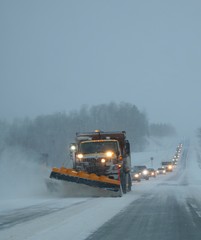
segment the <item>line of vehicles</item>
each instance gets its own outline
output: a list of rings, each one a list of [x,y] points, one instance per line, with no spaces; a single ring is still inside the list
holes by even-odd
[[[161,166],[156,169],[152,168],[149,168],[145,165],[135,165],[133,166],[131,171],[132,181],[135,181],[140,182],[142,179],[149,180],[150,177],[154,177],[154,178],[158,175],[165,174],[169,172],[172,172],[176,165],[177,165],[178,161],[180,158],[182,150],[182,143],[179,143],[179,144],[176,149],[176,152],[171,161],[163,161],[161,162]]]

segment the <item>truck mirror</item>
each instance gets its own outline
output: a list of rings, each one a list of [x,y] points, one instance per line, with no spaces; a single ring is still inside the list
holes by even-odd
[[[129,156],[130,152],[130,143],[126,140],[125,148],[126,154],[128,154]]]

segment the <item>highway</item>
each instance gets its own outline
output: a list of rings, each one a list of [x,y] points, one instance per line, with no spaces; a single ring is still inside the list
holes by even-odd
[[[152,239],[157,240],[201,240],[201,159],[198,151],[193,146],[190,150],[184,149],[183,153],[178,165],[172,172],[165,175],[160,175],[147,181],[143,180],[139,183],[133,182],[132,191],[120,198],[104,197],[65,197],[45,195],[40,198],[36,197],[29,198],[9,199],[0,201],[0,240],[22,240],[20,239],[33,240],[41,239],[46,240],[53,240],[59,236],[63,239],[80,240],[116,240],[139,239],[148,240]],[[163,159],[163,151],[160,159]]]
[[[168,173],[169,175],[164,181],[157,184],[151,190],[149,189],[138,199],[132,202],[125,210],[114,217],[110,221],[106,223],[93,234],[86,239],[89,240],[93,240],[97,239],[102,240],[139,239],[148,240],[152,239],[157,240],[201,240],[201,206],[200,195],[197,195],[193,187],[198,185],[189,177],[188,166],[188,161],[191,160],[187,152],[184,152],[181,160],[180,167],[176,173]]]

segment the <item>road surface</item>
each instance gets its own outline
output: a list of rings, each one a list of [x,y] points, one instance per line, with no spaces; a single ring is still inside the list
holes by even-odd
[[[168,173],[169,175],[164,181],[155,185],[155,188],[147,191],[138,199],[134,201],[122,212],[106,223],[88,238],[86,240],[97,240],[95,239],[114,240],[139,239],[148,240],[152,239],[157,240],[201,240],[201,202],[200,195],[198,195],[193,190],[193,184],[189,182],[188,165],[188,161],[192,160],[186,149],[183,154],[181,161],[179,170],[174,173]]]
[[[193,149],[185,149],[178,166],[173,172],[165,175],[160,175],[147,181],[143,180],[139,183],[134,183],[132,187],[132,191],[120,198],[73,198],[47,197],[40,199],[36,198],[26,199],[15,199],[4,202],[0,200],[0,240],[36,240],[40,239],[47,240],[52,240],[58,237],[62,239],[81,240],[106,240],[147,239],[162,240],[201,240],[201,159],[198,153]]]

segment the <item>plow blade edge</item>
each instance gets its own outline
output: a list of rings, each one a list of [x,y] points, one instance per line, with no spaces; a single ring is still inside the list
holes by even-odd
[[[122,191],[120,181],[118,180],[111,179],[105,176],[99,176],[95,174],[87,174],[89,173],[79,171],[79,172],[75,171],[75,170],[62,167],[63,168],[53,168],[51,173],[50,175],[50,179],[61,180],[67,183],[73,183],[77,185],[84,186],[82,187],[88,186],[91,191],[92,187],[96,193],[97,197],[98,196],[100,192],[100,196],[104,195],[105,196],[115,196],[119,197],[122,196]]]

